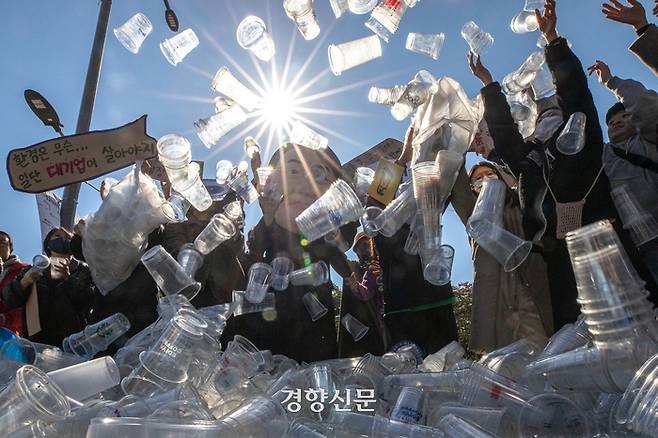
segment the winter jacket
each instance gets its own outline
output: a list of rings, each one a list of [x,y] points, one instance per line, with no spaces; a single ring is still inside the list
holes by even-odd
[[[523,214],[523,230],[528,239],[534,241],[547,237],[555,239],[557,222],[555,203],[547,189],[546,178],[558,202],[563,203],[581,201],[596,180],[593,189],[587,197],[583,210],[582,224],[586,225],[598,220],[616,217],[609,189],[609,183],[604,173],[599,174],[602,168],[603,135],[598,120],[598,114],[581,63],[569,47],[565,38],[559,38],[546,46],[546,60],[557,88],[557,100],[566,121],[574,112],[582,112],[587,116],[585,148],[580,152],[571,156],[560,154],[554,145],[561,128],[551,138],[543,144],[536,141],[524,141],[511,115],[509,106],[499,84],[493,83],[483,88],[481,92],[485,107],[485,117],[498,154],[519,178],[519,192]]]
[[[615,154],[613,148],[647,158],[658,165],[658,148],[656,142],[658,119],[658,93],[652,90],[647,90],[640,82],[613,77],[606,85],[615,95],[620,102],[624,104],[626,111],[632,114],[632,119],[637,128],[637,133],[625,141],[618,144],[610,143],[604,148],[603,157],[606,173],[613,188],[622,185],[627,186],[643,208],[658,220],[658,173],[638,166]]]
[[[525,337],[538,348],[542,348],[553,331],[551,303],[546,267],[540,254],[532,252],[521,266],[511,272],[506,272],[497,260],[472,240],[473,277],[471,319],[469,349],[481,353],[492,351]],[[476,198],[471,189],[466,172],[462,169],[453,188],[451,200],[456,211],[465,226],[475,206]],[[514,195],[510,192],[507,198],[504,214],[504,228],[518,236],[523,237],[523,230],[521,224],[521,212]]]
[[[635,54],[658,76],[658,27],[652,23],[643,31],[632,45],[631,44],[630,50]]]
[[[51,278],[50,270],[46,270],[36,284],[41,331],[29,337],[31,341],[57,346],[61,346],[64,338],[83,329],[87,324],[90,310],[95,292],[91,274],[86,264],[71,259],[70,276],[65,280],[58,280]],[[2,298],[7,307],[12,309],[21,307],[25,305],[32,291],[32,286],[24,290],[19,283],[30,267],[25,267],[18,274],[15,279],[2,289]],[[27,328],[22,330],[27,334]]]
[[[8,329],[20,336],[24,336],[23,329],[23,309],[22,307],[11,309],[0,299],[0,313],[3,317],[3,320],[0,326]],[[17,255],[11,255],[8,260],[4,262],[4,266],[2,271],[0,274],[0,291],[6,286],[13,281],[21,270],[22,269],[28,266],[28,264],[21,262]]]

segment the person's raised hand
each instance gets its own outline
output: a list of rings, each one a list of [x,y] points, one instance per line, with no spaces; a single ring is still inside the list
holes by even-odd
[[[20,280],[20,285],[23,290],[25,290],[41,278],[44,275],[40,271],[33,267],[31,267]]]
[[[484,86],[487,86],[493,82],[492,76],[488,69],[482,64],[480,56],[475,57],[474,53],[469,51],[468,58],[469,67],[473,75],[481,81]]]
[[[544,13],[542,14],[539,10],[535,10],[536,18],[541,32],[548,43],[550,43],[558,38],[556,27],[557,25],[556,0],[546,0],[545,3]]]
[[[70,261],[67,259],[62,259],[57,263],[52,265],[54,271],[60,274],[60,278],[63,280],[69,279],[70,275]]]
[[[615,0],[608,0],[611,2],[602,4],[602,11],[606,18],[615,21],[633,26],[636,31],[647,25],[646,11],[642,4],[637,0],[627,0],[630,6],[623,4],[619,1]],[[656,10],[654,7],[654,13]]]
[[[609,66],[601,60],[596,60],[595,64],[594,64],[587,69],[590,76],[595,72],[597,73],[599,84],[606,85],[608,81],[612,78],[612,75]]]

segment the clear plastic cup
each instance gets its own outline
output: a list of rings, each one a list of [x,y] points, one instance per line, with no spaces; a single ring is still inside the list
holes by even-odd
[[[441,405],[429,414],[426,423],[429,427],[438,427],[441,420],[445,417],[451,414],[458,418],[465,420],[477,426],[483,430],[494,436],[499,436],[504,415],[506,411],[504,408],[491,408],[467,407],[454,403],[447,402]]]
[[[107,417],[105,418],[96,418],[92,419],[87,432],[86,438],[142,438],[146,437],[145,424],[147,420],[143,418],[124,417],[116,418]]]
[[[288,276],[290,283],[295,286],[319,286],[326,283],[329,279],[329,271],[327,266],[323,261],[312,263],[312,264],[304,268],[298,269],[290,272]]]
[[[410,115],[414,110],[428,101],[438,90],[438,83],[432,74],[425,70],[420,70],[415,76],[407,85],[404,91],[398,100],[391,108],[391,113],[394,118],[399,121],[403,120]]]
[[[200,254],[206,255],[210,253],[222,243],[230,239],[235,235],[236,231],[235,227],[232,221],[223,214],[220,213],[213,216],[202,232],[197,237],[194,242],[194,246]]]
[[[350,314],[348,313],[341,318],[341,322],[343,326],[353,338],[355,342],[359,341],[366,335],[369,330],[369,327],[360,322],[360,321]]]
[[[238,436],[231,426],[222,422],[203,420],[187,420],[183,419],[181,423],[175,423],[170,421],[164,422],[159,419],[149,419],[144,422],[143,428],[144,438],[158,438],[162,437],[175,438],[195,437],[202,438],[208,438],[220,436],[224,436],[233,438]]]
[[[344,72],[355,67],[369,62],[382,56],[382,52],[381,41],[377,35],[372,35],[367,37],[361,38],[337,45],[333,44],[329,46],[328,53],[330,67],[334,75],[339,76]]]
[[[187,380],[187,366],[182,364],[173,357],[165,353],[156,351],[143,351],[139,356],[140,364],[132,371],[130,375],[121,380],[121,386],[125,394],[146,398],[169,391],[173,389]]]
[[[482,31],[476,23],[472,21],[469,21],[462,27],[461,32],[462,37],[464,38],[469,45],[471,52],[479,56],[485,54],[494,43],[494,39],[489,33]]]
[[[371,206],[366,208],[360,220],[361,225],[363,229],[365,235],[369,237],[375,237],[379,232],[383,226],[386,220],[386,217],[381,208],[375,206]]]
[[[431,34],[410,32],[407,37],[405,48],[410,51],[426,55],[435,60],[438,60],[445,38],[445,33]]]
[[[271,278],[272,270],[271,266],[265,263],[255,263],[250,268],[248,274],[248,283],[245,290],[245,296],[248,301],[254,304],[259,304],[264,298],[269,286]]]
[[[270,285],[274,290],[281,291],[288,289],[289,279],[289,274],[292,270],[294,266],[291,260],[287,257],[283,256],[280,256],[273,259],[271,263],[272,271],[272,276],[271,280]]]
[[[177,261],[190,278],[194,278],[199,268],[203,265],[204,259],[204,255],[197,251],[193,243],[186,243],[180,247],[178,254]]]
[[[244,49],[248,50],[258,58],[263,61],[270,61],[275,54],[275,45],[271,36],[268,32],[265,24],[262,19],[256,16],[248,16],[239,24],[235,34],[239,45]]]
[[[114,34],[119,42],[128,50],[134,54],[138,53],[141,46],[146,38],[152,31],[153,27],[150,21],[143,13],[139,12],[133,16],[123,24],[113,30]]]
[[[57,370],[48,373],[49,378],[58,385],[61,390],[68,396],[76,400],[85,400],[91,397],[115,386],[120,383],[120,373],[115,361],[110,357],[106,356],[100,358]]]
[[[189,363],[196,347],[201,341],[208,325],[204,318],[194,310],[185,308],[179,310],[176,314],[169,322],[157,341],[152,345],[151,349],[165,354],[175,359],[182,364]]]
[[[514,33],[521,34],[533,32],[539,29],[539,24],[537,21],[534,11],[528,11],[524,10],[515,15],[512,20],[510,24],[510,28]]]
[[[404,437],[427,438],[443,438],[444,434],[439,430],[427,427],[417,424],[412,424],[396,421],[379,415],[375,415],[372,427],[372,430],[368,436],[389,436]]]
[[[433,257],[429,263],[424,268],[424,277],[429,283],[439,286],[450,284],[452,267],[455,253],[454,248],[449,245],[441,245],[439,253]]]
[[[265,166],[264,167],[260,167],[256,169],[257,180],[257,184],[259,192],[264,193],[271,175],[274,174],[275,170],[272,166]]]
[[[386,219],[380,231],[381,234],[387,237],[392,237],[408,221],[413,217],[417,210],[416,203],[412,189],[408,188],[395,198],[384,210],[384,214]]]
[[[84,362],[85,359],[75,355],[64,352],[58,348],[47,345],[34,344],[37,351],[37,358],[34,366],[36,366],[45,372],[48,372],[80,363]]]
[[[32,267],[36,270],[42,273],[47,269],[49,269],[50,265],[50,258],[46,256],[41,254],[38,254],[33,257],[32,263]]]
[[[412,387],[420,389],[426,392],[433,391],[438,391],[452,394],[458,397],[464,388],[462,382],[469,371],[460,371],[445,372],[400,374],[386,376],[381,383],[379,395],[382,399],[390,401],[396,400],[399,393],[405,387]]]
[[[376,6],[378,2],[377,0],[347,0],[347,4],[350,12],[354,14],[361,15],[366,14],[372,10]]]
[[[553,82],[552,74],[545,63],[537,72],[534,79],[531,84],[531,87],[533,91],[535,102],[540,100],[551,96],[555,94],[556,88]]]
[[[257,396],[247,400],[236,409],[219,419],[224,423],[234,428],[234,432],[239,436],[284,436],[289,426],[289,422],[285,409],[277,402],[269,398],[262,396]]]
[[[174,66],[181,62],[191,51],[199,45],[199,40],[195,33],[192,29],[188,28],[172,37],[164,40],[160,45],[160,48],[167,61]]]
[[[532,53],[531,53],[521,66],[514,72],[514,80],[521,88],[525,89],[531,86],[536,74],[546,62],[544,51],[537,51]]]
[[[619,424],[632,424],[638,417],[638,407],[642,406],[645,397],[654,391],[654,382],[658,375],[658,354],[655,354],[644,363],[640,369],[638,369],[633,378],[627,387],[620,401],[614,414],[615,421]]]
[[[402,95],[406,87],[407,86],[401,85],[388,88],[371,87],[368,94],[368,99],[371,103],[375,103],[387,106],[393,106],[399,99]]]
[[[242,291],[232,291],[232,297],[233,315],[238,316],[251,313],[258,313],[268,311],[274,311],[276,307],[276,299],[274,293],[266,293],[264,298],[260,303],[256,304],[249,302],[246,298],[246,292]]]
[[[629,231],[636,246],[639,246],[658,238],[658,222],[638,201],[635,195],[629,189],[625,184],[612,188],[612,196],[625,228]]]
[[[320,34],[320,27],[314,10],[313,9],[313,0],[284,0],[283,5],[285,11],[289,18],[294,21],[300,33],[301,33],[305,40],[313,40]]]
[[[253,343],[243,336],[237,335],[228,344],[222,356],[221,361],[224,366],[229,366],[238,368],[246,377],[251,377],[257,374],[264,365],[265,361],[263,355],[260,351]]]
[[[213,201],[209,193],[202,180],[201,170],[199,164],[195,162],[190,162],[188,169],[187,179],[174,182],[172,184],[173,189],[178,192],[198,211],[205,211],[212,205]]]
[[[490,178],[484,178],[481,190],[472,214],[469,219],[469,224],[473,224],[481,220],[485,220],[499,227],[503,227],[503,221],[506,187],[504,182],[498,179]]]
[[[521,239],[506,230],[495,225],[485,220],[481,220],[474,223],[469,223],[467,230],[468,234],[485,250],[497,260],[503,267],[506,272],[512,272],[522,264],[529,255],[532,249],[532,243]]]
[[[340,18],[344,13],[348,12],[348,0],[330,0],[330,4],[332,11],[334,14],[336,18]]]
[[[386,1],[380,3],[373,9],[369,19],[364,25],[384,41],[388,43],[390,38],[397,30],[402,18],[408,7],[407,1]]]
[[[39,420],[50,423],[63,419],[70,414],[70,405],[64,393],[46,374],[34,366],[24,365],[16,372],[15,377],[0,394],[0,429],[2,433],[8,435],[21,428],[34,423]]]
[[[302,297],[302,301],[310,317],[313,322],[317,321],[323,317],[327,312],[328,310],[317,297],[316,295],[311,292],[309,292]]]
[[[237,173],[236,176],[228,180],[228,184],[232,190],[236,192],[246,203],[250,204],[258,200],[259,194],[257,190],[249,180],[246,173]]]
[[[444,205],[450,194],[464,162],[464,158],[463,155],[454,151],[446,150],[440,150],[437,154],[435,161],[435,163],[438,167],[440,178],[440,185],[439,189],[440,197],[440,205]]]
[[[563,130],[556,140],[556,147],[558,151],[565,155],[574,155],[580,152],[585,147],[585,133],[587,118],[585,114],[580,112],[572,113]]]
[[[345,181],[339,179],[333,183],[325,193],[295,219],[300,231],[310,243],[333,231],[337,230],[342,226],[359,219],[363,212],[363,207],[357,195]]]
[[[223,211],[224,211],[224,215],[232,221],[236,222],[243,218],[244,213],[240,201],[234,201],[224,206]]]
[[[419,389],[411,387],[405,387],[401,391],[395,404],[390,414],[391,420],[399,421],[404,423],[417,424],[422,417],[421,404],[422,391]]]
[[[471,422],[462,418],[458,417],[453,414],[448,414],[440,420],[437,426],[442,431],[449,437],[454,438],[485,438],[494,437],[494,435],[490,434]]]
[[[363,203],[367,197],[369,188],[373,181],[375,173],[373,169],[366,167],[358,167],[355,172],[353,180],[356,194],[360,197]]]
[[[90,358],[99,352],[104,351],[116,340],[127,332],[131,326],[130,322],[124,314],[120,313],[116,313],[95,324],[89,325],[82,331],[71,335],[63,340],[63,349],[65,352],[72,353],[84,358]]]
[[[226,160],[219,160],[216,165],[216,181],[220,184],[226,184],[231,177],[232,172],[234,167],[230,161]]]
[[[528,400],[532,398],[533,394],[530,390],[512,380],[494,372],[481,364],[473,364],[470,370],[465,376],[463,383],[463,391],[460,398],[460,403],[466,406],[495,407],[505,407],[517,412],[526,405]]]
[[[563,395],[548,393],[535,396],[529,400],[527,405],[523,407],[518,418],[518,429],[521,437],[552,436],[593,436],[586,414],[582,412],[576,404]]]
[[[549,339],[548,343],[542,352],[537,356],[536,360],[540,360],[578,348],[588,344],[593,339],[587,328],[582,325],[566,324]]]
[[[289,141],[292,143],[304,146],[314,150],[322,150],[327,148],[328,144],[328,139],[310,128],[298,120],[292,123],[292,128],[289,135]]]
[[[421,366],[423,367],[425,371],[434,372],[440,372],[448,370],[464,356],[465,352],[464,348],[456,341],[452,341],[438,351],[427,356],[424,360]]]
[[[175,215],[175,219],[171,222],[181,223],[187,221],[187,214],[191,205],[181,194],[172,189],[170,197],[167,201],[173,210]]]
[[[145,252],[141,259],[142,262],[149,272],[162,292],[166,295],[173,295],[180,294],[191,300],[199,293],[201,287],[200,283],[194,281],[183,269],[178,263],[160,244]]]
[[[10,339],[4,342],[0,348],[0,360],[9,360],[19,362],[23,364],[34,365],[38,358],[38,353],[34,344],[29,340],[22,338],[17,338],[13,339]]]
[[[228,97],[244,108],[248,111],[253,111],[259,104],[261,100],[253,91],[248,88],[234,76],[226,66],[222,66],[216,73],[211,84],[211,89]]]
[[[199,138],[206,147],[210,149],[214,145],[218,143],[224,136],[247,120],[247,115],[241,106],[236,105],[221,112],[202,119],[197,120],[194,124],[195,129]]]
[[[433,162],[420,162],[412,166],[412,172],[414,195],[422,224],[421,243],[421,248],[428,251],[437,251],[440,246],[440,226],[439,219],[442,208],[439,204],[439,195],[440,179],[438,166]]]
[[[418,255],[420,251],[420,239],[416,230],[420,229],[415,225],[418,221],[418,216],[416,215],[413,220],[403,248],[403,250],[406,254],[413,255]]]

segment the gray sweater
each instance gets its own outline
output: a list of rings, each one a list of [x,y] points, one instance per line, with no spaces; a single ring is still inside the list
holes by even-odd
[[[617,156],[611,148],[613,146],[624,151],[640,155],[658,163],[658,150],[656,142],[658,118],[658,93],[652,90],[648,90],[639,82],[632,80],[625,80],[614,76],[606,85],[624,105],[627,111],[631,113],[638,133],[620,144],[609,144],[604,148],[603,157],[604,167],[613,188],[622,185],[626,185],[645,209],[658,219],[658,174],[635,165],[622,158]]]

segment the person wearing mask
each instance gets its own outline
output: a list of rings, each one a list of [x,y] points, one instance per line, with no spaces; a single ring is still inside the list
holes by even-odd
[[[362,232],[358,232],[354,240],[353,249],[358,258],[358,263],[354,263],[353,270],[350,276],[344,279],[341,303],[341,317],[348,313],[371,328],[362,340],[355,343],[351,336],[340,327],[338,340],[340,357],[355,357],[370,353],[376,355],[381,355],[385,353],[384,346],[386,333],[383,320],[384,304],[383,275],[375,249],[373,239],[367,236]]]
[[[506,272],[497,260],[471,239],[473,266],[472,302],[470,329],[469,350],[482,354],[498,349],[521,339],[526,339],[537,349],[542,350],[553,330],[550,294],[545,264],[539,254],[533,251],[520,266],[511,272]],[[505,182],[506,188],[503,219],[504,229],[524,239],[524,232],[521,224],[522,216],[517,194],[506,182],[514,178],[504,174],[502,169],[490,162],[482,162],[472,167],[468,175],[463,168],[452,190],[451,202],[465,226],[468,222],[485,178],[498,179]]]
[[[10,235],[4,231],[0,231],[0,291],[15,279],[19,272],[28,265],[20,261],[19,257],[13,253],[13,241]],[[9,309],[0,296],[0,315],[2,315],[0,322],[0,326],[9,329],[19,336],[23,336],[22,308]]]
[[[344,253],[323,239],[310,242],[302,237],[294,219],[330,188],[331,184],[339,179],[345,179],[339,160],[330,148],[316,150],[288,142],[275,152],[268,164],[275,169],[263,189],[265,194],[258,199],[264,216],[249,235],[248,250],[243,268],[246,273],[254,262],[270,263],[275,257],[286,256],[293,262],[293,269],[300,269],[312,263],[323,261],[344,277],[349,276],[349,268]],[[337,334],[335,320],[335,308],[332,295],[333,286],[330,280],[316,287],[289,285],[286,291],[275,291],[275,310],[242,315],[229,319],[222,337],[222,343],[231,339],[236,333],[247,337],[261,350],[269,349],[275,354],[283,354],[298,361],[313,362],[337,357]],[[303,303],[302,296],[312,292],[328,311],[317,321],[312,321]],[[348,224],[340,229],[343,239],[351,242],[356,232],[356,225]]]
[[[484,116],[495,144],[497,153],[519,179],[519,193],[523,215],[522,223],[525,237],[542,247],[542,254],[547,266],[551,295],[554,330],[576,320],[580,312],[574,275],[565,239],[567,233],[598,220],[609,219],[614,220],[617,216],[610,194],[609,183],[602,166],[603,136],[598,120],[598,115],[581,63],[571,50],[566,39],[558,36],[556,29],[557,19],[555,0],[546,0],[544,15],[536,11],[540,29],[547,43],[545,50],[546,61],[557,89],[555,98],[559,108],[537,112],[546,114],[538,119],[534,137],[525,142],[512,117],[509,106],[498,82],[494,82],[490,73],[478,58],[469,53],[469,62],[472,73],[485,85],[481,92],[485,108]],[[556,140],[567,118],[577,111],[583,113],[588,117],[585,132],[586,140],[584,149],[575,155],[564,155],[556,149]]]
[[[617,1],[602,4],[602,11],[607,19],[626,24],[631,25],[637,34],[637,38],[629,48],[654,74],[658,75],[658,27],[654,24],[650,24],[647,20],[645,7],[637,0],[628,0],[629,6]],[[653,14],[658,16],[658,0],[655,0],[655,5],[653,9]]]
[[[652,90],[648,90],[639,82],[629,79],[623,79],[612,75],[609,66],[602,61],[598,61],[588,69],[590,74],[596,72],[600,83],[608,88],[619,101],[609,109],[606,115],[606,120],[610,142],[604,147],[603,158],[605,170],[613,188],[624,186],[635,198],[644,212],[658,222],[658,147],[657,143],[658,109],[658,93]],[[638,249],[643,260],[656,281],[658,282],[658,237],[640,245]],[[658,302],[658,297],[654,297],[654,302]]]
[[[83,329],[87,325],[94,294],[94,284],[88,267],[72,257],[71,244],[72,233],[62,228],[57,228],[50,231],[46,236],[43,243],[43,251],[51,260],[50,268],[41,273],[33,267],[22,268],[14,280],[2,288],[2,300],[8,308],[15,309],[25,306],[32,293],[36,292],[40,330],[30,335],[26,326],[27,322],[24,317],[23,334],[32,341],[56,346],[60,346],[64,338]]]

